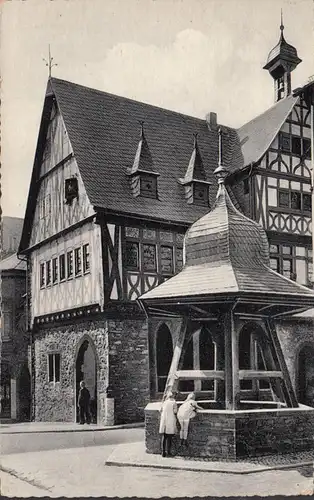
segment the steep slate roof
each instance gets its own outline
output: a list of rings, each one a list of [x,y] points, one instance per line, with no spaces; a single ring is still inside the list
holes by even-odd
[[[286,98],[278,102],[266,111],[238,129],[238,134],[240,142],[242,146],[242,152],[244,160],[244,167],[257,162],[260,160],[270,146],[285,121],[288,117],[299,98],[291,95]]]
[[[218,146],[218,130],[210,130],[206,121],[89,88],[62,80],[51,78],[51,86],[62,114],[87,194],[93,206],[110,211],[147,218],[168,220],[173,222],[189,224],[205,213],[204,207],[187,204],[184,195],[184,188],[179,184],[178,179],[184,177],[190,158],[193,145],[193,134],[198,133],[198,144],[208,181],[213,177],[212,173],[217,164]],[[132,168],[139,143],[140,122],[144,122],[145,135],[155,172],[159,172],[158,185],[159,199],[133,197],[128,183],[127,170]],[[242,155],[236,130],[225,127],[226,132],[224,140],[224,162],[231,172],[242,166]],[[210,204],[214,204],[216,187],[213,179],[214,186],[209,189]]]
[[[24,219],[16,217],[4,216],[2,218],[1,250],[3,254],[13,253],[16,252],[20,241],[23,225]]]
[[[275,295],[312,299],[311,304],[314,304],[314,292],[271,270],[269,266],[269,247],[266,233],[260,225],[246,217],[237,210],[232,203],[224,185],[220,184],[215,205],[211,212],[207,214],[194,223],[186,233],[184,244],[185,252],[185,264],[183,270],[172,278],[141,296],[140,300],[158,299],[206,296],[235,293],[240,295],[248,293],[253,297],[262,294]]]

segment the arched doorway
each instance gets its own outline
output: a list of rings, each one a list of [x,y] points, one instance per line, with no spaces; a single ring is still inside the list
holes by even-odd
[[[19,404],[18,419],[22,421],[30,421],[31,417],[31,382],[29,368],[26,362],[21,368],[18,380],[18,398]]]
[[[173,355],[173,348],[172,337],[169,329],[166,324],[162,324],[158,330],[157,334],[156,345],[156,349],[157,381],[157,392],[164,392],[166,382],[170,367]]]
[[[1,377],[0,392],[1,399],[0,418],[11,418],[11,370],[9,364],[5,362],[1,362]]]
[[[297,378],[298,392],[298,399],[299,403],[304,404],[308,406],[314,407],[314,345],[305,345],[300,351],[298,357],[298,374]]]
[[[90,406],[91,415],[92,419],[92,423],[97,423],[97,371],[95,351],[90,339],[85,338],[81,344],[78,351],[76,361],[76,396],[75,400],[76,404],[76,421],[79,422],[79,415],[77,405],[80,386],[80,382],[84,379],[87,389],[89,390],[91,399]]]

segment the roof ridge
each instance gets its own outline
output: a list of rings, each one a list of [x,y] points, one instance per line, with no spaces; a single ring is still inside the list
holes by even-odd
[[[123,100],[134,103],[139,103],[142,105],[162,111],[188,118],[202,122],[206,124],[206,119],[184,113],[159,106],[142,101],[123,96],[109,92],[97,89],[66,80],[53,77],[50,80],[53,86],[53,82],[60,82],[89,90],[98,94],[103,95],[107,95],[120,100]],[[237,130],[229,126],[224,126],[232,130]]]

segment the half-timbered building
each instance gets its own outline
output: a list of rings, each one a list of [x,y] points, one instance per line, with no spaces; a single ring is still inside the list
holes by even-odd
[[[28,327],[32,334],[32,403],[35,420],[71,420],[76,418],[78,383],[84,378],[91,393],[94,421],[110,424],[140,420],[143,416],[143,409],[148,400],[161,397],[172,357],[173,343],[181,324],[176,317],[148,320],[136,301],[140,295],[176,274],[184,266],[183,241],[187,228],[214,205],[217,186],[214,174],[220,156],[229,173],[226,185],[233,204],[241,211],[261,224],[269,237],[272,268],[306,286],[312,286],[311,193],[311,139],[313,135],[312,84],[291,93],[291,72],[300,61],[294,48],[285,41],[282,30],[279,43],[270,54],[266,66],[274,78],[276,102],[273,107],[238,130],[217,124],[216,113],[211,113],[203,120],[113,95],[55,78],[49,78],[44,104],[21,242],[19,252],[28,258]],[[308,317],[277,324],[293,380],[305,394],[311,375],[309,351],[314,348],[313,324]],[[183,361],[187,369],[213,369],[216,362],[215,334],[208,323],[192,338]],[[184,381],[180,391],[193,389],[215,393],[213,382]],[[245,363],[250,363],[251,346],[241,346]],[[303,366],[301,386],[298,380],[298,363],[301,358]]]

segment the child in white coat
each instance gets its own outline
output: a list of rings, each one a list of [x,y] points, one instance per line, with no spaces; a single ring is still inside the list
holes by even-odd
[[[190,393],[186,399],[180,407],[178,413],[178,419],[180,426],[180,433],[181,445],[185,444],[187,447],[187,441],[188,431],[190,419],[195,417],[197,409],[203,409],[195,402],[195,393]]]
[[[167,395],[165,400],[162,405],[160,412],[160,420],[159,433],[162,434],[162,457],[170,456],[171,452],[171,448],[173,435],[175,435],[177,430],[177,416],[176,418],[177,410],[177,404],[171,391]]]

